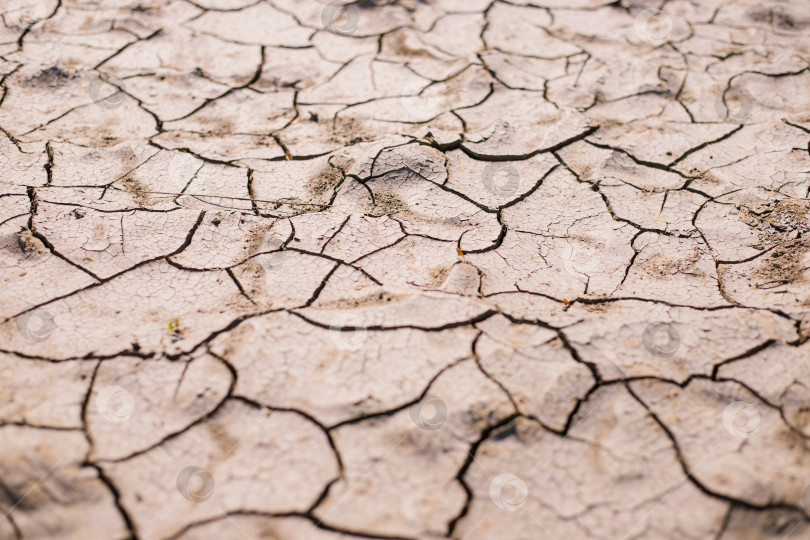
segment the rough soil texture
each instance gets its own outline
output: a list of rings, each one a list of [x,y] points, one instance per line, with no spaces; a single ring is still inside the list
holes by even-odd
[[[603,539],[810,539],[810,6],[806,0],[357,0],[2,0],[0,38],[0,539]]]

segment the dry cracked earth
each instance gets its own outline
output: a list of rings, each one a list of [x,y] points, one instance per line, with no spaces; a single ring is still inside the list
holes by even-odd
[[[693,539],[810,539],[810,4],[805,0],[357,0],[1,0],[0,48],[0,539]]]

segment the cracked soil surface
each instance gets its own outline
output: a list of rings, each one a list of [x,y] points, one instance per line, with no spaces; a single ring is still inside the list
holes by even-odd
[[[640,539],[810,539],[810,5],[797,0],[0,0],[0,539]]]

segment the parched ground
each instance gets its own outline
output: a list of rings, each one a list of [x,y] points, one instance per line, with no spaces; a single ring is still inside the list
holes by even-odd
[[[810,6],[806,0],[357,0],[2,0],[0,38],[0,539],[605,539],[810,539]]]

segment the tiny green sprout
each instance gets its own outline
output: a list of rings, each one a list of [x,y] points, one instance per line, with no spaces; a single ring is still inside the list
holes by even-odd
[[[180,323],[178,318],[176,317],[171,317],[169,320],[168,326],[168,330],[171,332],[178,332],[179,330]]]

